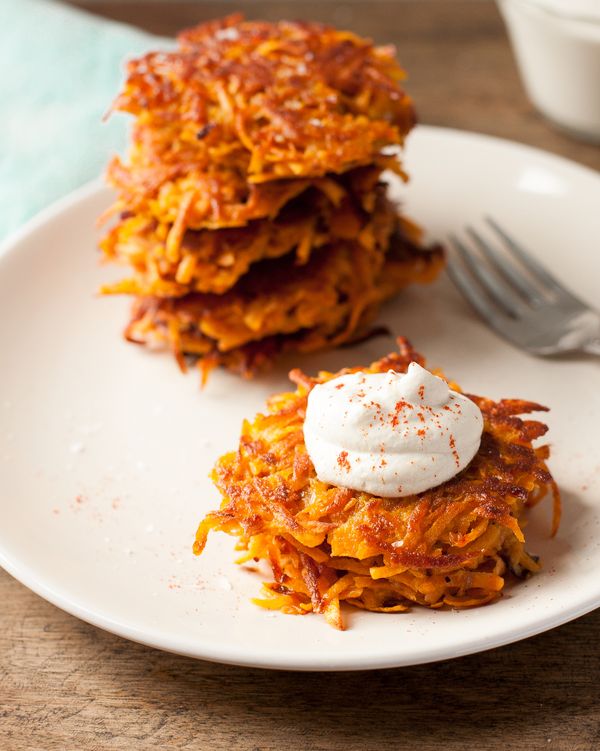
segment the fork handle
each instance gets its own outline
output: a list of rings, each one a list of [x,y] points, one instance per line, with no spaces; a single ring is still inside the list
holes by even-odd
[[[588,342],[582,346],[582,350],[587,353],[596,355],[600,355],[600,338],[596,338]]]

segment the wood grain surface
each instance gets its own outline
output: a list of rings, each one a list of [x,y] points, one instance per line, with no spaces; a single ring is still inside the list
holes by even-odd
[[[455,751],[527,751],[531,750],[590,751],[600,748],[600,610],[544,635],[486,653],[431,665],[372,673],[300,674],[243,669],[200,662],[158,652],[114,637],[61,612],[0,571],[0,751],[51,751],[55,749],[178,749],[272,751],[299,749],[326,751],[392,748]],[[326,20],[398,46],[400,58],[410,72],[409,88],[416,101],[421,121],[493,134],[538,146],[600,170],[600,149],[575,142],[550,127],[527,102],[519,81],[501,21],[493,3],[458,0],[415,0],[376,2],[246,2],[240,3],[249,17],[302,17]],[[203,19],[237,9],[230,2],[80,2],[76,5],[164,34]]]

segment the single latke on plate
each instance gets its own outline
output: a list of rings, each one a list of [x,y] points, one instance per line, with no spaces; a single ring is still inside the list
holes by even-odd
[[[303,442],[303,424],[308,395],[313,386],[345,373],[361,371],[370,373],[405,372],[411,362],[425,363],[406,340],[399,340],[399,350],[364,368],[347,369],[338,374],[323,372],[313,378],[293,370],[289,377],[298,385],[296,391],[271,397],[266,412],[243,424],[239,448],[219,459],[211,475],[223,499],[220,510],[209,513],[199,525],[194,551],[201,554],[210,531],[223,531],[238,538],[239,562],[264,560],[272,569],[273,581],[264,585],[265,596],[255,601],[263,607],[295,614],[322,613],[331,625],[343,629],[341,603],[367,610],[383,612],[404,612],[412,605],[462,608],[486,604],[500,597],[508,576],[523,578],[540,569],[538,559],[526,552],[523,530],[527,510],[551,492],[554,500],[552,533],[556,532],[560,518],[560,495],[546,464],[550,448],[531,444],[548,431],[545,424],[518,416],[547,408],[525,400],[507,399],[496,402],[484,397],[470,396],[483,413],[484,427],[480,448],[468,467],[446,483],[414,496],[387,499],[319,482]]]

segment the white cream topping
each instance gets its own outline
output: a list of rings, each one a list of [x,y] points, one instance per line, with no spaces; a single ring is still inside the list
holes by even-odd
[[[359,373],[344,375],[315,386],[309,394],[304,427],[305,445],[320,481],[384,497],[401,497],[423,492],[452,478],[468,465],[479,448],[483,426],[482,414],[476,404],[467,397],[450,389],[446,382],[415,363],[411,363],[406,374],[390,371],[381,374]]]

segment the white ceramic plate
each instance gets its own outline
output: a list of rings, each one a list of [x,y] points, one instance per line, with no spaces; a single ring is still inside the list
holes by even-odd
[[[550,508],[538,507],[527,530],[529,551],[543,555],[544,573],[511,588],[502,600],[480,610],[384,615],[348,610],[346,632],[334,631],[318,616],[297,617],[268,613],[249,602],[260,589],[260,577],[235,566],[232,539],[215,534],[201,559],[192,555],[191,546],[199,517],[220,502],[206,475],[216,457],[237,444],[241,419],[258,411],[269,393],[287,388],[286,369],[297,364],[309,371],[371,361],[393,348],[391,340],[379,339],[358,347],[285,362],[271,375],[248,382],[216,371],[202,393],[196,371],[182,377],[169,356],[151,353],[122,341],[119,334],[126,318],[127,300],[98,298],[93,291],[116,270],[98,266],[94,220],[111,200],[108,191],[94,184],[49,209],[7,245],[0,259],[0,564],[28,587],[70,613],[117,634],[159,648],[210,660],[276,668],[343,670],[407,665],[462,655],[520,639],[561,624],[600,605],[600,462],[598,457],[600,414],[600,362],[588,360],[539,361],[516,351],[485,329],[444,278],[431,287],[411,289],[384,310],[382,319],[395,333],[409,336],[422,352],[470,391],[495,397],[520,396],[550,405],[551,467],[564,493],[564,519],[558,538],[549,540]],[[414,177],[409,187],[395,186],[411,214],[439,238],[490,212],[586,300],[597,300],[600,271],[600,176],[571,163],[525,147],[481,136],[420,126],[408,143],[406,164]]]

